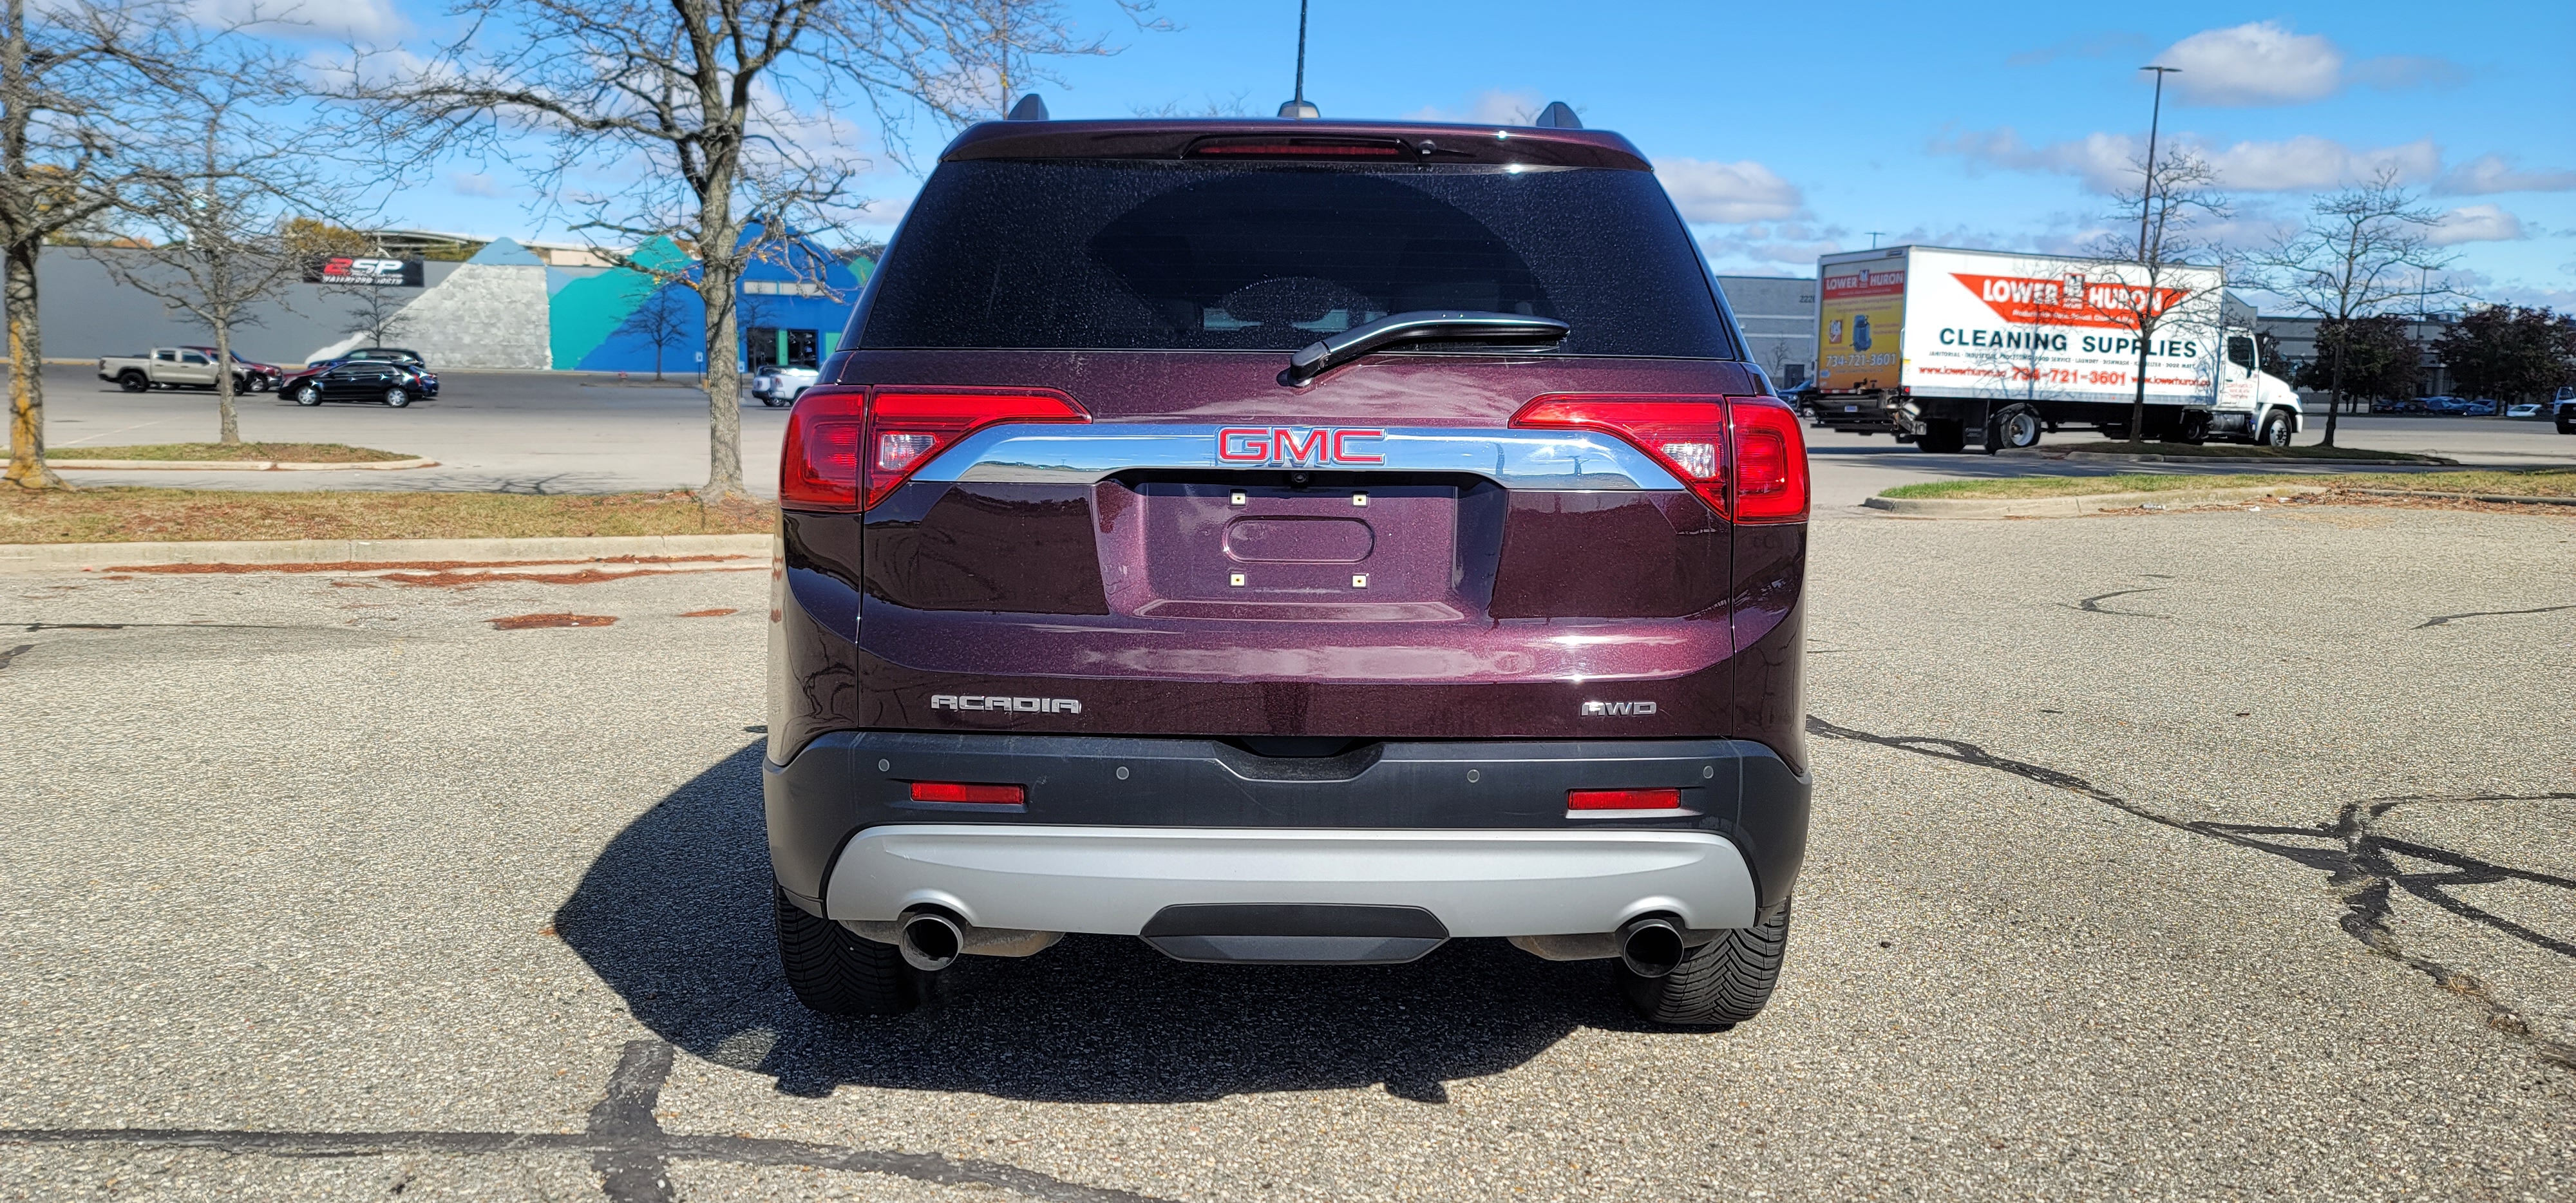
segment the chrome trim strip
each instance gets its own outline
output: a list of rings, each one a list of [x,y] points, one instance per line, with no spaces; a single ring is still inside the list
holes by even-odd
[[[1677,491],[1683,484],[1639,450],[1610,435],[1592,431],[1390,427],[1368,447],[1383,463],[1320,465],[1331,470],[1465,473],[1484,476],[1510,488],[1617,491]],[[1139,469],[1242,469],[1250,466],[1218,462],[1218,425],[1150,423],[1096,423],[1085,425],[1005,425],[980,431],[947,450],[913,477],[925,481],[1089,484],[1120,471]],[[1303,432],[1317,426],[1286,427]]]

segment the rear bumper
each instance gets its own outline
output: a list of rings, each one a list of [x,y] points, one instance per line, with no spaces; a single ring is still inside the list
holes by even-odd
[[[1138,935],[1167,906],[1259,904],[1421,908],[1455,936],[1525,936],[1609,932],[1634,915],[1669,910],[1695,928],[1739,927],[1792,890],[1806,844],[1810,785],[1761,744],[1732,740],[1388,742],[1329,759],[1266,758],[1212,740],[870,731],[819,736],[786,765],[765,764],[764,790],[773,865],[783,888],[812,912],[854,922],[888,922],[910,906],[939,905],[980,927]],[[1022,807],[911,803],[911,781],[1019,784],[1027,790]],[[1676,788],[1679,811],[1568,812],[1568,789]]]
[[[916,907],[942,907],[977,927],[1141,936],[1168,907],[1412,907],[1432,915],[1447,937],[1503,937],[1605,933],[1640,915],[1669,912],[1694,929],[1750,926],[1756,911],[1751,877],[1736,847],[1718,835],[1696,831],[1434,831],[1159,828],[967,824],[898,824],[867,829],[850,842],[830,875],[824,906],[828,917],[851,922],[887,922]]]

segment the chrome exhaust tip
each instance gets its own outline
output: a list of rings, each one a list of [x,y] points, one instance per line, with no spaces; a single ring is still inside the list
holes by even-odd
[[[955,962],[964,947],[965,931],[957,921],[942,913],[924,910],[907,913],[900,922],[898,947],[906,963],[921,971],[934,972],[945,969]]]
[[[1641,977],[1655,979],[1667,976],[1675,970],[1687,954],[1683,932],[1677,924],[1662,916],[1644,916],[1630,921],[1619,929],[1616,940],[1620,960],[1633,973]]]

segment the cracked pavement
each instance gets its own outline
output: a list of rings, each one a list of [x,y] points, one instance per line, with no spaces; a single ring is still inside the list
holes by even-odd
[[[1543,963],[1497,943],[1461,941],[1412,966],[1338,970],[1182,966],[1128,941],[1076,937],[1025,961],[969,960],[925,1011],[891,1021],[826,1021],[797,1010],[770,964],[756,778],[765,580],[747,572],[412,584],[360,573],[0,577],[0,745],[18,774],[0,847],[0,1198],[988,1199],[2142,1197],[2567,1198],[2576,1170],[2576,898],[2576,517],[2322,507],[1985,522],[1841,521],[1816,528],[1807,709],[1819,782],[1814,834],[1781,992],[1762,1018],[1724,1033],[1665,1032],[1627,1017],[1599,965]],[[615,624],[497,630],[490,620],[561,611]]]

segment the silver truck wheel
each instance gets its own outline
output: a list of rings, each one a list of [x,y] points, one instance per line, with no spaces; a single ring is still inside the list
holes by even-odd
[[[120,374],[117,381],[121,390],[128,393],[139,393],[147,391],[150,386],[148,379],[143,373],[129,370]]]
[[[2287,448],[2293,444],[2293,431],[2288,416],[2280,411],[2271,411],[2263,421],[2259,438],[2260,444],[2275,448]]]
[[[2034,407],[2016,404],[2002,408],[1989,418],[1986,436],[1986,448],[1989,455],[2004,449],[2020,449],[2036,446],[2041,440],[2043,429],[2042,419]]]

